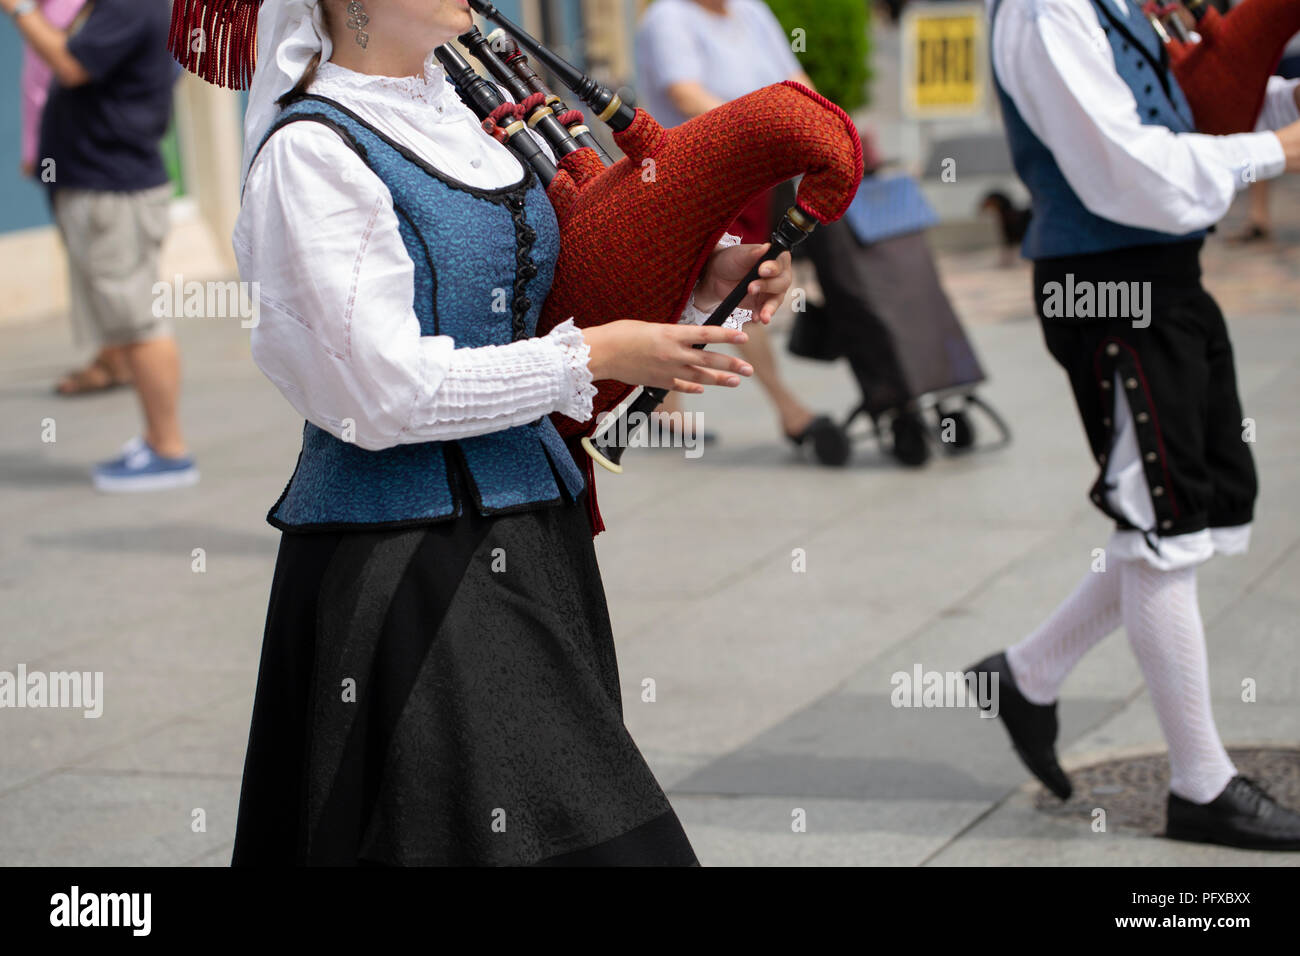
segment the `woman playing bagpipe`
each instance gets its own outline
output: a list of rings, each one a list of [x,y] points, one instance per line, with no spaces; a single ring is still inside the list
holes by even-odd
[[[696,863],[682,828],[624,725],[610,622],[592,541],[584,478],[548,416],[590,419],[596,379],[700,393],[705,386],[735,387],[752,370],[738,359],[691,346],[744,341],[740,329],[624,321],[579,330],[571,320],[542,337],[533,335],[561,244],[555,214],[535,172],[482,128],[429,54],[473,25],[463,0],[264,0],[257,23],[259,59],[251,78],[242,209],[233,238],[243,279],[261,284],[262,313],[251,344],[256,363],[307,421],[298,468],[268,518],[283,534],[272,587],[238,818],[233,863],[339,865]],[[694,307],[708,311],[750,272],[765,248],[734,245],[713,254],[695,291]],[[767,262],[741,304],[766,323],[790,286],[789,256]],[[248,3],[225,3],[216,9],[247,18]]]
[[[1132,0],[991,0],[993,67],[1016,170],[1032,192],[1035,213],[1022,249],[1034,263],[1035,297],[1047,348],[1068,377],[1098,473],[1090,492],[1092,503],[1116,524],[1101,567],[1094,567],[1037,631],[973,669],[1000,674],[1000,715],[1028,769],[1063,800],[1072,787],[1056,756],[1058,694],[1068,674],[1089,649],[1123,624],[1167,744],[1171,771],[1166,830],[1169,837],[1263,849],[1300,849],[1300,815],[1276,803],[1258,784],[1239,775],[1218,734],[1211,708],[1206,639],[1198,603],[1196,567],[1216,553],[1241,554],[1248,546],[1257,485],[1226,324],[1216,303],[1201,285],[1199,257],[1205,235],[1249,183],[1300,170],[1300,96],[1296,82],[1266,82],[1288,37],[1300,29],[1298,0],[1249,0],[1226,20],[1207,12],[1194,37],[1180,12]]]

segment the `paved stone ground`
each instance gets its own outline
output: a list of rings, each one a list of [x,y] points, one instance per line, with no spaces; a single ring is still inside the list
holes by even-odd
[[[1010,417],[1018,438],[1008,450],[938,461],[919,474],[894,469],[865,441],[848,468],[830,473],[800,462],[783,443],[756,387],[696,402],[723,441],[694,462],[669,449],[631,451],[627,476],[600,482],[610,531],[598,541],[619,646],[628,724],[667,789],[705,864],[1297,864],[1300,855],[1272,856],[1177,844],[1042,813],[1000,729],[971,711],[891,708],[890,676],[897,671],[959,669],[1033,628],[1085,571],[1107,528],[1083,500],[1090,464],[1060,372],[1048,361],[1029,313],[1026,268],[996,269],[994,251],[945,257],[944,272],[992,379],[983,393]],[[296,460],[300,421],[253,367],[238,323],[194,320],[180,329],[187,362],[184,415],[204,476],[196,489],[142,497],[99,497],[89,489],[86,469],[136,431],[136,408],[127,392],[71,401],[52,398],[48,384],[73,360],[63,322],[37,322],[0,331],[0,669],[104,671],[106,704],[99,720],[60,710],[0,710],[0,864],[224,864],[228,859],[263,619],[277,536],[262,520]],[[1212,240],[1210,281],[1234,323],[1246,411],[1257,419],[1264,490],[1254,546],[1248,557],[1213,562],[1202,574],[1218,720],[1233,745],[1300,742],[1300,666],[1295,651],[1300,565],[1300,367],[1295,303],[1300,300],[1300,247],[1293,241],[1248,254]],[[1064,753],[1069,764],[1161,748],[1161,738],[1124,637],[1113,635],[1084,660],[1063,693]],[[818,407],[841,412],[853,403],[845,369],[788,360],[791,382]],[[1294,241],[1300,210],[1293,189],[1278,207]],[[1240,701],[1243,679],[1258,681],[1258,703]],[[57,423],[57,442],[40,441],[45,418]],[[656,681],[656,702],[640,701],[644,679]],[[794,811],[806,811],[807,833],[791,832]],[[793,550],[806,553],[806,573],[792,572]],[[206,572],[191,570],[196,548],[206,554]],[[206,831],[192,831],[194,811],[205,811]]]

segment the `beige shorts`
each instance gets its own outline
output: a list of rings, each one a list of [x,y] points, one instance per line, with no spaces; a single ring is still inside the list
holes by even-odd
[[[153,288],[158,279],[160,249],[169,227],[169,210],[173,187],[168,184],[152,189],[134,192],[116,192],[70,189],[57,189],[54,199],[54,215],[69,257],[70,306],[78,342],[112,346],[131,344],[172,334],[169,319],[154,316]]]

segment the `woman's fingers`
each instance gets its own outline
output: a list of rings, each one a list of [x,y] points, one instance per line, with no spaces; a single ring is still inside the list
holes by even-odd
[[[695,366],[728,372],[746,377],[752,375],[753,369],[746,361],[739,357],[726,353],[703,350],[687,349],[682,351],[680,359],[687,366]]]
[[[704,386],[726,387],[733,388],[739,386],[741,379],[739,375],[723,370],[716,370],[697,365],[691,365],[679,370],[678,379],[682,381],[695,383]]]
[[[676,330],[675,334],[678,341],[690,346],[697,344],[711,345],[718,344],[742,344],[748,340],[748,336],[742,331],[733,329],[727,329],[720,326],[704,326],[681,325],[669,327]]]

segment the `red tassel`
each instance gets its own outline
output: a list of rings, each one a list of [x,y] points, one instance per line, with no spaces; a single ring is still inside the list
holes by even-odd
[[[168,49],[182,66],[210,83],[231,89],[248,89],[256,63],[256,26],[261,0],[174,0]]]

